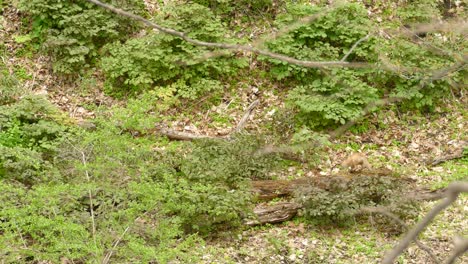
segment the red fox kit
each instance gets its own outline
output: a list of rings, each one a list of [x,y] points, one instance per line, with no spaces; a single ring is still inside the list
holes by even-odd
[[[371,169],[371,166],[367,159],[365,155],[361,153],[354,153],[344,160],[341,164],[342,167],[348,168],[350,172],[356,172],[360,171],[364,169]]]

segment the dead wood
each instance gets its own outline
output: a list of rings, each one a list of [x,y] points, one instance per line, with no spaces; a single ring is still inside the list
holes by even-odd
[[[254,220],[249,220],[244,223],[250,226],[270,223],[270,224],[274,223],[278,223],[286,221],[294,217],[302,206],[299,204],[291,202],[283,202],[270,205],[261,205],[255,208],[254,212],[258,218]]]
[[[449,154],[439,157],[435,158],[430,164],[432,166],[434,166],[447,161],[455,159],[462,158],[464,155],[464,148],[461,148],[457,150],[453,154]]]
[[[271,200],[275,198],[287,197],[292,195],[294,191],[304,187],[312,186],[324,189],[328,189],[331,183],[338,181],[343,182],[343,184],[349,183],[353,177],[359,177],[363,175],[373,176],[378,177],[391,175],[391,171],[384,169],[373,169],[358,173],[343,172],[339,174],[331,176],[319,176],[308,178],[303,178],[292,180],[260,180],[252,182],[252,191],[256,194],[258,199],[263,201],[267,200]]]
[[[238,123],[236,127],[231,133],[237,133],[241,131],[244,127],[251,114],[255,107],[259,104],[259,100],[254,100],[256,101],[252,102],[246,110],[243,116],[239,122]]]
[[[327,190],[331,188],[333,182],[342,181],[345,186],[351,182],[353,177],[360,177],[359,174],[345,173],[341,175],[329,176],[322,176],[310,178],[303,178],[292,180],[260,180],[252,182],[252,192],[256,195],[257,199],[264,202],[272,200],[276,198],[287,198],[292,197],[295,191],[302,188],[306,188],[311,186]],[[271,224],[286,221],[295,216],[302,207],[302,205],[292,202],[282,202],[269,205],[264,203],[260,204],[253,210],[258,219],[246,221],[245,225],[257,225],[269,223]],[[446,197],[446,188],[442,188],[437,190],[429,190],[426,188],[411,188],[411,192],[401,194],[411,200],[418,201],[429,201],[439,200]],[[365,175],[369,175],[377,177],[389,176],[391,172],[385,169],[374,169],[370,172],[365,172]],[[399,179],[399,180],[411,182],[411,179]]]
[[[155,129],[160,134],[166,136],[171,140],[183,140],[187,141],[201,139],[230,139],[232,134],[240,132],[244,127],[246,122],[252,113],[254,108],[259,104],[259,100],[256,100],[250,104],[246,110],[243,116],[236,126],[231,132],[226,135],[220,136],[214,136],[200,135],[184,132],[174,130],[165,128]]]
[[[215,137],[203,135],[198,135],[190,133],[182,132],[163,128],[158,131],[161,135],[163,135],[172,140],[182,140],[187,141],[199,139],[221,139],[226,138],[225,136],[219,137]]]
[[[279,198],[283,197],[290,196],[294,191],[302,186],[307,186],[313,183],[311,179],[305,178],[300,179],[292,180],[269,180],[253,181],[252,184],[253,191],[256,195],[259,200],[271,200],[275,198]]]

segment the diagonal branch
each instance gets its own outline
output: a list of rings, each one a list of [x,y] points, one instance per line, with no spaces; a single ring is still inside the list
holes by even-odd
[[[440,212],[445,209],[453,203],[457,199],[459,194],[463,192],[468,192],[468,182],[455,182],[451,183],[447,189],[447,197],[430,211],[414,228],[409,231],[405,237],[401,240],[399,244],[392,249],[385,257],[382,262],[384,264],[392,264],[397,257],[407,248],[412,241],[416,239],[419,234],[425,229]]]
[[[451,255],[450,256],[445,262],[447,264],[453,264],[457,258],[461,256],[467,251],[468,251],[468,239],[461,236],[455,236],[454,239],[454,248]]]
[[[254,108],[259,104],[259,100],[254,100],[256,101],[252,102],[246,110],[243,116],[237,125],[233,132],[236,133],[240,132],[244,127],[246,122],[249,118]]]
[[[149,27],[155,28],[161,32],[180,38],[194,45],[212,48],[218,48],[239,51],[246,51],[276,59],[300,66],[312,68],[333,67],[349,67],[356,68],[369,67],[370,63],[337,61],[308,61],[300,60],[284,55],[272,52],[257,48],[251,45],[241,45],[226,43],[206,42],[188,37],[185,33],[161,26],[142,17],[115,7],[97,0],[85,0],[97,5],[119,15],[133,19],[142,23]]]
[[[397,216],[384,208],[378,207],[364,207],[366,208],[361,208],[361,211],[365,212],[382,214],[390,218],[397,223],[407,231],[409,230],[409,228],[404,221],[403,221]],[[419,248],[427,253],[431,258],[434,263],[440,263],[440,262],[429,247],[424,244],[417,239],[413,240]]]
[[[354,44],[351,48],[340,61],[345,62],[348,57],[360,43],[367,40],[367,38],[368,40],[370,36],[369,34],[364,37],[360,39],[355,43]]]

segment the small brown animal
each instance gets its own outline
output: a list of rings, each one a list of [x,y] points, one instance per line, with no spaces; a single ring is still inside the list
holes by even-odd
[[[367,159],[365,155],[361,153],[354,153],[344,160],[341,164],[342,167],[348,168],[350,172],[356,172],[360,171],[364,169],[371,169],[371,166]]]

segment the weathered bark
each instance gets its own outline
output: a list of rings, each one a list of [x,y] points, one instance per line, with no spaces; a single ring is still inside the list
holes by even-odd
[[[199,135],[190,133],[182,132],[169,129],[161,129],[157,132],[162,135],[167,136],[169,139],[174,140],[185,140],[187,141],[199,139],[223,139],[226,137],[215,137],[203,135]]]
[[[296,215],[298,211],[302,206],[299,204],[291,202],[283,202],[270,205],[261,205],[255,208],[254,212],[258,218],[254,220],[249,220],[245,222],[245,224],[251,226],[255,225],[259,225],[269,223],[278,223],[286,221],[290,219]]]
[[[260,100],[256,100],[250,104],[246,110],[243,116],[235,128],[230,132],[226,135],[218,136],[214,136],[200,135],[184,132],[164,128],[156,129],[159,134],[166,136],[171,140],[183,140],[188,141],[200,139],[230,139],[231,135],[232,134],[240,132],[244,127],[247,121],[251,115],[255,107],[259,104]]]
[[[455,159],[462,158],[464,155],[464,147],[462,147],[458,149],[453,153],[451,154],[447,154],[443,156],[435,158],[430,164],[432,166],[434,166],[447,161]]]
[[[257,195],[257,199],[266,201],[271,200],[275,198],[290,196],[294,191],[302,186],[306,186],[313,183],[311,179],[301,178],[303,179],[289,180],[271,180],[253,181],[252,184],[253,192]]]

